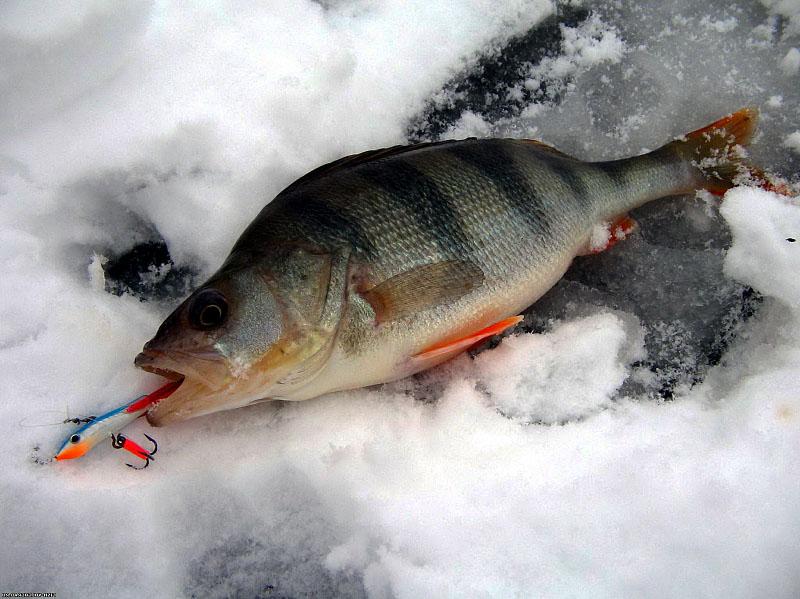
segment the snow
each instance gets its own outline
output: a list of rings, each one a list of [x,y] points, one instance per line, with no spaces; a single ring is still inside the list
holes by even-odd
[[[509,338],[497,348],[479,354],[471,366],[473,373],[487,390],[490,401],[502,414],[526,422],[561,423],[586,416],[611,406],[610,401],[629,374],[629,364],[644,357],[643,339],[638,321],[628,316],[627,326],[623,316],[603,313],[560,324],[547,333],[539,335],[521,335]]]
[[[700,20],[700,25],[708,29],[712,29],[720,33],[726,33],[732,31],[737,27],[738,23],[737,19],[734,17],[730,17],[726,19],[714,20],[709,16],[705,16]]]
[[[783,145],[798,154],[800,154],[800,130],[796,130],[785,137]]]
[[[781,108],[783,101],[782,96],[778,95],[774,96],[771,96],[767,102],[767,105],[772,108]]]
[[[687,197],[640,214],[640,232],[581,264],[630,294],[619,306],[596,302],[599,292],[567,279],[532,317],[560,314],[538,334],[518,332],[473,357],[465,355],[417,378],[294,404],[263,404],[152,431],[141,421],[125,432],[137,440],[147,431],[160,442],[156,461],[145,472],[133,472],[107,445],[74,462],[42,465],[72,428],[37,426],[72,416],[100,413],[160,384],[156,377],[133,369],[132,360],[173,304],[105,292],[111,260],[143,241],[165,240],[178,271],[195,281],[211,272],[262,205],[293,179],[327,160],[365,149],[403,143],[411,123],[452,78],[553,12],[545,0],[303,1],[260,6],[220,1],[186,9],[183,3],[38,2],[0,4],[0,315],[0,416],[6,425],[0,446],[6,459],[0,487],[0,591],[58,593],[58,597],[225,596],[671,596],[792,597],[800,594],[800,397],[796,391],[800,367],[800,208],[797,201],[743,186],[729,191],[718,208],[731,234],[729,250],[715,206]],[[534,135],[586,160],[637,154],[748,103],[763,109],[752,158],[798,183],[800,115],[796,69],[784,66],[797,51],[800,8],[791,0],[676,2],[607,2],[578,25],[563,26],[554,54],[519,67],[518,81],[489,93],[513,103],[525,101],[525,82],[549,90],[500,119],[472,109],[457,117],[447,135]],[[755,315],[739,321],[719,363],[702,371],[702,383],[677,386],[670,402],[651,394],[654,322],[660,322],[665,353],[675,351],[687,372],[698,358],[688,350],[716,296],[689,288],[720,265],[726,278],[719,294],[750,285],[764,297]],[[158,283],[168,271],[145,268],[143,280]]]
[[[797,48],[791,48],[782,59],[780,63],[780,67],[787,76],[794,76],[800,73],[800,50]]]
[[[611,223],[605,222],[601,222],[594,226],[591,233],[588,246],[589,251],[598,252],[607,247],[611,238]]]
[[[796,248],[796,237],[800,228],[800,213],[797,200],[741,188],[728,191],[720,210],[731,228],[735,242],[726,255],[725,272],[731,277],[752,286],[765,295],[776,299],[793,309],[800,308],[800,280],[793,275],[800,253]],[[767,264],[771,266],[766,271],[762,266]],[[756,206],[759,215],[753,215]]]
[[[597,16],[593,16],[578,27],[562,27],[563,37],[560,53],[554,57],[547,57],[531,68],[524,85],[531,89],[538,88],[542,82],[547,84],[547,93],[552,99],[569,87],[569,78],[586,71],[588,67],[611,62],[619,62],[624,51],[624,44],[614,29],[605,24]]]

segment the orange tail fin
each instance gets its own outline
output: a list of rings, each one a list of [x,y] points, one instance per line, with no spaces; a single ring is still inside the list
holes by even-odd
[[[743,147],[749,143],[757,127],[758,116],[757,109],[745,108],[720,119],[711,124],[687,134],[666,146],[677,153],[680,157],[689,162],[697,169],[697,183],[712,193],[721,195],[737,183],[763,173],[747,162]]]
[[[757,186],[767,190],[786,195],[794,195],[787,183],[757,167],[747,160],[746,153],[743,147],[749,144],[757,128],[758,112],[755,108],[744,108],[718,120],[711,124],[687,134],[666,146],[695,167],[697,172],[697,183],[715,195],[722,195],[730,188],[737,184],[748,184]]]
[[[715,136],[722,137],[728,143],[733,143],[743,145],[748,145],[757,128],[758,118],[758,111],[754,108],[743,108],[708,125],[685,135],[687,141],[697,140],[702,137],[708,142]],[[723,147],[723,144],[718,144],[718,147]]]

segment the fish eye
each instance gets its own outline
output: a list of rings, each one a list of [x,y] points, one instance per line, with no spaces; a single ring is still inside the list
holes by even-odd
[[[223,324],[227,318],[228,310],[228,304],[226,298],[218,291],[214,289],[206,289],[197,294],[191,304],[189,311],[189,319],[191,324],[196,328],[202,330],[208,330],[216,328]]]
[[[79,442],[81,438],[80,435],[79,435],[76,434],[71,436],[70,441],[72,443],[77,443]]]

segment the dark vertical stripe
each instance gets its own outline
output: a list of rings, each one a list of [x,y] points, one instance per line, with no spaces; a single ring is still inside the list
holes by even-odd
[[[589,189],[576,168],[576,162],[566,160],[556,155],[548,154],[540,156],[547,166],[563,183],[572,193],[577,200],[583,203],[587,202],[591,199]]]
[[[503,144],[503,140],[481,140],[473,142],[464,142],[447,147],[450,153],[471,166],[501,190],[503,197],[508,204],[526,223],[532,229],[542,234],[550,232],[551,225],[544,199],[531,180],[520,173],[513,158]]]
[[[243,252],[258,253],[265,251],[277,240],[300,241],[313,244],[332,251],[347,247],[365,256],[373,256],[376,252],[376,247],[357,220],[349,217],[346,213],[311,195],[293,194],[280,196],[266,206],[248,227],[233,247],[232,254],[238,250]]]
[[[599,162],[590,164],[606,175],[618,188],[623,189],[627,187],[628,181],[625,168],[623,163],[628,161],[615,160],[613,161]]]
[[[423,230],[431,231],[437,244],[445,255],[461,255],[464,249],[473,245],[463,228],[459,214],[452,204],[452,198],[438,187],[435,181],[403,158],[399,157],[388,161],[362,165],[357,170],[358,176],[363,180],[383,191],[400,210],[410,211]]]
[[[357,252],[367,255],[374,255],[377,249],[357,220],[350,218],[340,210],[336,210],[325,202],[315,198],[303,197],[298,197],[290,206],[287,212],[287,224],[295,225],[299,222],[311,240],[323,234],[321,241],[334,241],[338,244],[351,245]]]

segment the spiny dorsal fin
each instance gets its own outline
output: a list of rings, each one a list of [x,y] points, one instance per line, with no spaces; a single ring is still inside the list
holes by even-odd
[[[538,140],[530,139],[515,140],[528,145],[535,146],[539,150],[567,159],[572,160],[576,160],[574,157],[570,156],[543,142]]]
[[[347,156],[316,168],[298,179],[282,191],[280,196],[291,192],[302,186],[326,176],[353,168],[366,163],[435,146],[460,143],[464,141],[475,141],[475,137],[464,140],[449,140],[434,142],[427,142],[409,145],[398,145],[386,148],[371,150]]]
[[[472,262],[460,260],[452,260],[423,265],[396,275],[372,288],[359,293],[373,308],[378,323],[398,320],[429,308],[456,301],[483,283],[484,275],[480,268]]]
[[[455,145],[467,142],[475,142],[478,138],[471,137],[461,140],[448,140],[432,142],[427,142],[409,145],[398,145],[386,148],[371,150],[341,158],[316,168],[298,179],[282,191],[280,195],[288,194],[307,184],[333,174],[351,169],[363,164],[422,150],[437,146]],[[538,140],[523,139],[519,140],[513,139],[504,140],[529,145],[533,145],[540,150],[570,160],[577,160]]]

